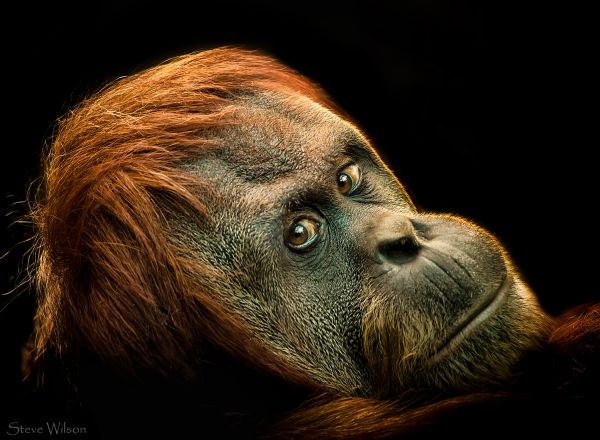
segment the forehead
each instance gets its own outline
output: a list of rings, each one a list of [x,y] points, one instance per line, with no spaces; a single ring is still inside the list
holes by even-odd
[[[235,112],[236,124],[228,127],[225,136],[227,143],[221,151],[236,176],[246,182],[263,183],[272,183],[292,174],[308,170],[316,178],[331,173],[331,168],[337,165],[343,156],[345,147],[349,145],[363,145],[368,149],[368,143],[361,133],[355,127],[332,112],[304,96],[283,96],[272,94],[262,94],[245,99],[239,110]]]

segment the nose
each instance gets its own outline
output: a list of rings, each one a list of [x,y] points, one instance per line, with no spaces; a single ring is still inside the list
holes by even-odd
[[[394,264],[404,264],[414,259],[418,254],[421,247],[413,236],[405,236],[403,237],[399,237],[393,240],[386,241],[380,244],[378,248],[378,252],[380,256],[384,260]]]
[[[377,245],[377,252],[378,260],[397,265],[404,264],[411,261],[416,258],[421,248],[422,247],[417,238],[415,229],[411,221],[407,217],[401,216],[394,216],[394,218],[389,218],[384,221],[381,227]]]

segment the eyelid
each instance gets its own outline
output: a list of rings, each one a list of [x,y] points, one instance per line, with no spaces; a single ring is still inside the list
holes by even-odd
[[[323,206],[327,207],[330,202],[325,200],[319,201],[307,202],[308,198],[307,196],[306,198],[293,200],[287,203],[283,213],[284,221],[288,223],[303,218],[308,218],[317,221],[322,221],[325,217],[320,207]]]
[[[358,165],[358,161],[352,158],[350,158],[346,160],[343,165],[338,168],[336,175],[338,175],[346,168],[352,165],[357,165],[359,168],[363,169]]]
[[[352,162],[358,163],[363,161],[367,161],[375,165],[377,162],[370,147],[366,145],[361,142],[357,142],[353,143],[350,143],[344,147],[344,155],[350,157]]]

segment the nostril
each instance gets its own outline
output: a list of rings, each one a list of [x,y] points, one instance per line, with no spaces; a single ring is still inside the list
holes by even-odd
[[[412,260],[417,256],[421,247],[414,236],[405,236],[386,241],[380,244],[378,251],[379,253],[384,259],[396,264],[402,264]]]

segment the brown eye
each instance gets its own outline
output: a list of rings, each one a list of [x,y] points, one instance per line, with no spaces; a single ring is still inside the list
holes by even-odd
[[[337,176],[337,182],[338,188],[341,193],[345,195],[349,195],[353,193],[359,185],[361,180],[361,171],[357,164],[350,164],[340,171]]]
[[[298,250],[304,250],[308,248],[313,244],[314,244],[319,236],[320,228],[320,223],[314,220],[307,218],[302,218],[293,222],[288,230],[286,240],[287,244],[292,248]]]

